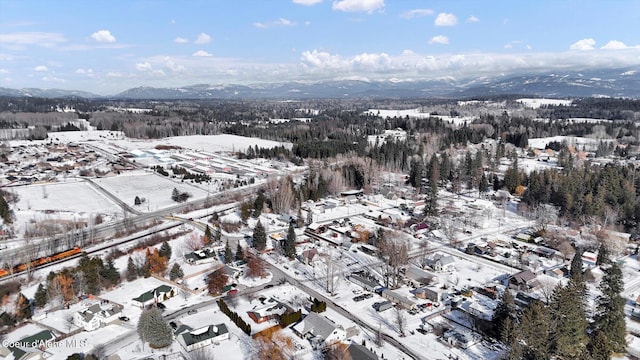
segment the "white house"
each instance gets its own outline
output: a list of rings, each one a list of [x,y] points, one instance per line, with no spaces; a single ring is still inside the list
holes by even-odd
[[[455,265],[456,259],[450,255],[446,255],[438,253],[439,254],[434,255],[432,259],[427,263],[434,271],[441,272],[451,272],[455,271]]]
[[[189,352],[229,339],[229,332],[225,324],[221,322],[221,324],[206,326],[198,329],[192,330],[185,329],[185,331],[177,335],[178,341],[185,350]]]
[[[107,301],[103,301],[93,305],[82,311],[75,312],[73,315],[73,324],[87,331],[93,331],[99,328],[104,324],[107,324],[117,320],[121,313],[123,307],[121,305]]]
[[[346,340],[347,334],[343,327],[334,323],[334,322],[325,317],[311,311],[303,320],[292,327],[293,331],[303,338],[309,339],[313,343],[322,343],[329,344],[338,341]]]
[[[161,285],[161,286],[146,292],[137,297],[132,299],[132,304],[136,305],[142,308],[148,305],[159,303],[164,301],[178,294],[177,289],[171,286],[167,285]]]

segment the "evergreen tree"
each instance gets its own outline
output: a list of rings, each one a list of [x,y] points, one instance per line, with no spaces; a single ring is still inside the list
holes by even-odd
[[[179,264],[178,263],[174,263],[174,264],[170,270],[169,275],[171,281],[175,281],[176,279],[180,279],[184,277],[184,273]]]
[[[254,229],[252,245],[256,250],[261,251],[265,249],[266,247],[266,241],[267,241],[265,229],[264,228],[259,219]]]
[[[259,190],[258,193],[257,197],[254,202],[253,207],[253,214],[252,214],[254,218],[258,218],[261,214],[262,213],[265,201],[265,197],[264,190]]]
[[[551,314],[554,321],[552,329],[553,334],[552,341],[555,354],[563,358],[575,358],[581,355],[585,351],[588,338],[586,334],[588,323],[586,319],[586,288],[584,283],[571,279],[569,283],[564,287],[560,286],[555,289],[551,303]]]
[[[34,304],[38,307],[40,307],[40,308],[45,306],[48,300],[48,293],[46,287],[41,283],[40,283],[35,294]]]
[[[608,249],[604,243],[602,243],[599,249],[598,254],[596,261],[596,265],[598,266],[609,263],[610,262]]]
[[[216,242],[220,242],[222,239],[222,230],[220,226],[219,225],[215,227],[214,232],[214,238]]]
[[[513,296],[509,290],[505,289],[500,300],[495,308],[492,320],[492,323],[494,327],[494,336],[501,339],[504,343],[508,344],[510,338],[514,336],[514,333],[507,332],[508,328],[505,324],[508,319],[515,320],[516,316],[516,307]]]
[[[228,240],[227,239],[226,243],[224,255],[224,262],[227,264],[231,263],[233,260],[233,253]]]
[[[583,250],[578,248],[577,248],[574,256],[571,263],[570,268],[570,277],[576,281],[581,282],[583,279],[583,274],[582,270],[583,266],[582,258]]]
[[[615,263],[607,268],[599,286],[601,293],[596,300],[595,328],[605,334],[607,339],[608,344],[607,348],[612,352],[624,352],[626,346],[625,333],[626,329],[624,308],[625,302],[624,298],[620,295],[624,288],[622,272],[619,266]]]
[[[521,336],[526,345],[524,351],[528,358],[544,360],[551,358],[551,343],[549,338],[551,327],[551,320],[547,309],[542,301],[534,301],[525,311],[522,316],[520,330]]]
[[[480,181],[478,190],[480,194],[486,193],[487,190],[489,186],[488,180],[486,176],[483,171]]]
[[[172,249],[171,247],[165,239],[159,249],[159,255],[162,257],[164,257],[168,260],[170,260],[172,253]]]
[[[137,279],[139,271],[135,265],[132,258],[130,257],[128,258],[126,276],[127,281],[132,281],[136,279]]]
[[[235,256],[235,260],[238,261],[244,260],[244,253],[239,241],[238,240]]]
[[[138,322],[137,331],[140,337],[143,342],[148,342],[150,347],[155,348],[161,348],[169,346],[173,340],[172,330],[171,328],[163,317],[161,311],[155,307],[149,310],[143,311]]]
[[[611,358],[611,354],[612,350],[610,346],[610,342],[607,336],[603,331],[599,330],[595,330],[594,334],[592,335],[586,349],[590,352],[589,353],[590,359],[595,360],[608,360]]]
[[[212,233],[210,228],[207,224],[205,229],[204,236],[204,241],[205,245],[207,245],[211,243],[212,237]]]
[[[121,279],[119,271],[115,268],[115,265],[113,259],[109,259],[107,263],[103,268],[101,272],[100,273],[103,278],[112,285],[116,285],[120,283]]]
[[[294,223],[290,223],[286,239],[285,238],[284,251],[284,255],[290,259],[291,259],[295,258],[296,254],[296,250],[295,245],[296,237],[295,230],[293,224]]]
[[[423,176],[424,168],[423,162],[421,158],[417,156],[411,157],[410,166],[410,171],[406,183],[416,188],[419,193],[422,185],[422,180]]]
[[[0,216],[4,221],[6,223],[11,223],[12,221],[11,214],[8,203],[6,201],[1,191],[0,193]]]

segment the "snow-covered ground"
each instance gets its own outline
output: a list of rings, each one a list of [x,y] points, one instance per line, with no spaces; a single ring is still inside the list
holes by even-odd
[[[12,187],[9,191],[18,195],[19,200],[14,209],[16,219],[17,233],[22,235],[25,223],[38,223],[51,220],[58,220],[71,222],[76,221],[87,221],[98,214],[109,216],[121,213],[122,209],[110,199],[84,180],[69,179],[68,181],[55,183],[41,184],[35,184],[26,186]]]
[[[97,184],[137,210],[142,212],[153,211],[177,204],[172,198],[172,192],[174,188],[181,192],[187,192],[193,196],[188,200],[205,198],[208,194],[207,191],[187,183],[180,182],[157,174],[144,171],[134,171],[116,176],[100,178],[92,180]],[[144,203],[138,206],[134,206],[134,201],[136,196],[146,199]]]
[[[562,105],[567,106],[572,104],[572,100],[553,99],[541,98],[522,98],[515,101],[522,103],[526,107],[534,109],[540,108],[542,106],[551,105],[555,106]]]

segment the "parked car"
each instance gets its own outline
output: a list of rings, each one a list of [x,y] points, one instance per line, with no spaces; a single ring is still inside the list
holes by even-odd
[[[196,314],[198,311],[196,309],[192,309],[188,311],[187,314],[189,315]]]
[[[156,305],[159,309],[164,310],[166,309],[166,306],[165,305],[161,303],[157,303]]]
[[[176,322],[172,321],[168,323],[170,324],[168,325],[170,325],[172,329],[176,330],[177,329],[177,325]]]
[[[124,321],[126,321],[124,322],[131,320],[127,317],[125,316],[121,316],[120,315],[119,320]]]

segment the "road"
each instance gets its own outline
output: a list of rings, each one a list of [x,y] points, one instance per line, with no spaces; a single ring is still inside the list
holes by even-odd
[[[284,279],[291,284],[311,296],[321,301],[323,301],[331,308],[346,318],[352,321],[359,326],[367,329],[373,333],[377,333],[378,329],[363,321],[353,314],[349,312],[341,306],[336,304],[330,299],[291,276],[287,274],[275,266],[270,263],[270,269],[273,274]],[[427,359],[427,358],[408,348],[396,339],[395,336],[389,335],[383,332],[382,336],[385,341],[409,356],[414,359]]]

